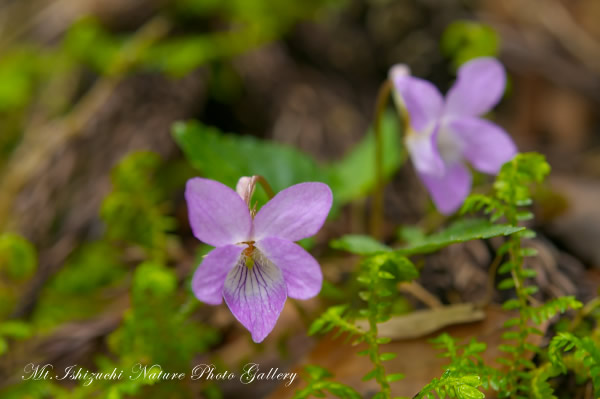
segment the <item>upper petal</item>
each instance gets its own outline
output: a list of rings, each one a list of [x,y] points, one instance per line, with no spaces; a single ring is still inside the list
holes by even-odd
[[[246,204],[250,204],[251,199],[255,190],[255,187],[258,180],[258,176],[250,176],[252,177],[242,176],[238,181],[236,185],[236,191],[244,201]]]
[[[252,338],[255,342],[261,342],[273,329],[286,301],[286,287],[281,270],[263,257],[255,257],[253,266],[249,269],[245,264],[242,257],[242,262],[235,266],[226,277],[223,293],[226,302],[235,317],[251,332]]]
[[[248,240],[252,225],[252,219],[248,207],[239,195],[233,190],[219,182],[213,180],[201,178],[191,178],[186,185],[185,196],[188,206],[189,220],[195,237],[208,244],[217,247]]]
[[[516,146],[507,132],[497,125],[487,120],[474,117],[462,117],[446,122],[447,128],[452,132],[456,139],[460,141],[464,157],[478,170],[485,173],[493,174],[497,174],[504,163],[512,159],[517,152]]]
[[[260,209],[254,219],[254,239],[258,241],[266,237],[278,237],[292,241],[296,241],[314,235],[323,225],[332,205],[333,197],[331,190],[326,184],[315,182],[297,184],[281,191]]]
[[[298,245],[290,241],[274,237],[269,237],[257,242],[256,245],[264,255],[282,271],[287,288],[288,296],[297,299],[306,299],[311,298],[317,295],[321,289],[323,280],[323,276],[319,264],[311,255]]]
[[[407,110],[410,121],[410,126],[418,132],[422,132],[431,129],[441,114],[443,106],[443,99],[438,89],[431,83],[425,80],[413,77],[404,73],[392,73],[391,77],[393,81],[394,89],[394,98],[398,106]]]
[[[195,295],[200,301],[213,305],[217,305],[222,302],[223,294],[223,289],[226,277],[232,268],[238,263],[243,247],[232,245],[216,248],[207,254],[194,274],[192,281],[192,289]]]
[[[478,116],[487,112],[499,102],[504,92],[506,81],[506,74],[504,68],[500,62],[493,58],[487,57],[482,57],[470,61],[461,66],[458,71],[457,80],[447,94],[446,101],[446,107],[444,113],[450,115]]]
[[[425,174],[420,174],[420,177],[432,197],[434,203],[439,211],[444,214],[449,214],[457,210],[461,205],[470,192],[471,184],[471,175],[467,168],[459,162],[451,164],[446,164],[445,173],[441,176],[436,176]]]
[[[418,172],[439,176],[444,175],[444,164],[437,147],[436,139],[437,135],[435,131],[430,134],[410,134],[406,136],[405,141],[408,150],[413,164]]]

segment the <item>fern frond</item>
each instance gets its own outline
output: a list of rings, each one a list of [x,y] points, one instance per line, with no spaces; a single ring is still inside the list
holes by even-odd
[[[530,392],[533,399],[559,399],[554,394],[554,390],[547,380],[559,374],[559,370],[550,363],[546,363],[546,364],[532,371],[532,377],[530,381]]]
[[[435,378],[420,391],[413,399],[420,399],[424,398],[433,399],[436,394],[438,398],[443,399],[447,396],[459,399],[480,399],[486,397],[478,388],[482,383],[480,377],[476,375],[457,375],[453,370],[446,370],[439,379]]]
[[[555,298],[537,307],[528,308],[529,316],[536,324],[542,324],[560,313],[564,313],[569,309],[576,309],[581,308],[583,304],[572,296],[565,296],[563,297]]]
[[[353,321],[346,317],[347,305],[339,305],[328,308],[319,318],[317,318],[310,326],[308,333],[310,335],[314,335],[318,333],[326,333],[336,328],[338,329],[338,334],[347,333],[350,338],[358,336],[357,342],[364,340],[365,331],[356,326]]]
[[[564,332],[559,332],[551,341],[548,349],[549,361],[563,373],[567,373],[567,365],[564,359],[563,353],[574,350],[573,357],[584,365],[588,372],[593,384],[596,397],[600,396],[600,348],[597,343],[593,341],[590,337],[579,338],[570,333]]]
[[[296,391],[293,399],[306,399],[312,396],[317,397],[325,397],[325,392],[328,392],[338,398],[343,399],[361,399],[361,395],[351,387],[344,384],[324,379],[327,378],[332,377],[332,374],[327,370],[321,367],[312,365],[305,366],[305,372],[308,378],[308,386],[301,390]]]

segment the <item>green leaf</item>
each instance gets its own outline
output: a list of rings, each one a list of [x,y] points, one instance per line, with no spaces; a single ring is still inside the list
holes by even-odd
[[[219,181],[233,188],[241,176],[262,175],[276,192],[295,184],[308,181],[320,181],[329,184],[334,194],[334,202],[339,205],[370,193],[375,186],[374,135],[370,133],[348,154],[340,161],[327,165],[319,165],[310,156],[290,147],[249,136],[222,133],[217,129],[194,121],[186,123],[180,122],[173,125],[173,137],[191,163],[205,177]],[[382,124],[384,147],[384,176],[391,176],[401,164],[401,147],[396,118],[393,112],[385,115]],[[258,189],[255,196],[260,205],[266,203],[266,195]]]
[[[331,377],[332,375],[328,370],[322,367],[315,365],[308,365],[304,367],[305,372],[309,375],[311,379],[316,380],[320,380],[324,378]]]
[[[397,233],[398,239],[404,242],[410,243],[414,242],[418,242],[426,238],[426,234],[422,228],[417,226],[406,225],[399,228]]]
[[[154,297],[163,298],[175,292],[177,285],[177,279],[173,270],[157,263],[148,261],[139,265],[135,271],[132,288],[134,297],[143,300],[148,294]]]
[[[536,294],[539,290],[540,289],[536,286],[532,286],[534,285],[530,286],[527,286],[522,289],[522,292],[527,295],[532,295]]]
[[[530,220],[534,218],[534,214],[532,212],[528,211],[521,211],[517,213],[516,217],[518,221],[526,221]]]
[[[537,256],[538,252],[537,249],[533,248],[521,248],[520,252],[521,256],[526,257],[530,257]]]
[[[513,366],[513,361],[506,358],[498,358],[497,357],[496,362],[505,366]]]
[[[401,380],[405,378],[405,375],[401,373],[393,373],[395,374],[390,374],[386,376],[386,380],[389,382],[393,382]]]
[[[512,310],[516,309],[520,307],[520,303],[518,299],[513,299],[515,298],[511,299],[510,299],[505,302],[502,307],[506,310]]]
[[[503,290],[509,289],[515,287],[515,283],[513,279],[511,278],[507,278],[503,280],[498,284],[498,289]]]
[[[361,395],[351,387],[335,382],[327,382],[325,388],[330,392],[335,395],[339,398],[346,399],[362,399]]]
[[[124,241],[142,246],[149,252],[157,253],[165,248],[167,232],[173,230],[175,226],[175,219],[168,215],[168,203],[163,182],[158,181],[163,161],[158,154],[147,151],[137,151],[127,154],[111,172],[111,178],[113,190],[103,201],[100,213],[107,227],[107,236],[112,240]]]
[[[494,56],[498,54],[500,40],[498,35],[492,27],[476,22],[468,21],[456,21],[449,25],[443,33],[441,41],[441,49],[445,56],[452,58],[456,69],[466,62],[477,57]]]
[[[4,273],[13,280],[22,280],[28,277],[33,273],[37,266],[37,255],[34,246],[24,238],[18,235],[10,233],[0,234],[0,271]]]
[[[524,227],[518,227],[500,224],[494,224],[487,220],[483,219],[468,219],[455,222],[446,229],[442,231],[410,242],[407,246],[394,250],[404,255],[409,255],[430,253],[455,243],[459,243],[479,239],[486,239],[498,236],[506,236],[525,229]]]
[[[533,269],[522,269],[519,274],[520,274],[521,277],[526,278],[533,278],[537,276],[537,272]]]
[[[28,323],[16,320],[11,320],[0,323],[0,335],[18,339],[24,339],[29,338],[32,334],[32,328]]]
[[[374,135],[371,129],[357,146],[340,161],[331,165],[330,170],[332,190],[337,201],[341,203],[345,203],[353,199],[365,196],[375,188],[375,144]],[[384,178],[390,177],[399,167],[404,160],[402,156],[402,143],[400,138],[398,118],[394,112],[389,112],[383,115],[381,126],[383,141],[383,172]]]
[[[526,229],[518,233],[520,238],[528,239],[535,238],[536,236],[536,232],[532,230],[528,229]]]
[[[469,375],[461,377],[461,382],[468,385],[475,387],[481,385],[481,379],[479,376],[475,375]]]
[[[392,273],[396,281],[410,281],[416,279],[418,276],[418,271],[414,265],[409,259],[395,251],[393,252],[387,252],[369,256],[363,262],[364,265],[369,268],[377,268],[379,272],[384,267],[386,272]]]
[[[391,251],[391,248],[369,236],[363,235],[345,235],[340,238],[331,241],[330,246],[335,249],[341,250],[360,255],[370,255],[378,253]]]
[[[177,76],[183,76],[204,64],[214,61],[227,60],[234,56],[250,49],[278,38],[292,27],[299,20],[313,16],[328,5],[334,5],[335,0],[318,1],[286,2],[263,0],[225,2],[212,0],[179,0],[169,2],[169,11],[178,13],[172,18],[185,24],[194,21],[203,21],[218,18],[228,25],[236,25],[236,29],[208,29],[206,33],[180,34],[168,39],[160,41],[150,48],[146,55],[145,63]]]
[[[362,377],[362,381],[370,381],[368,380],[374,379],[378,372],[378,369],[373,369],[364,376]]]
[[[512,318],[503,323],[503,327],[505,328],[509,328],[517,325],[520,323],[520,319],[518,318]]]
[[[465,384],[461,385],[458,385],[457,392],[459,399],[480,399],[485,397],[485,396],[482,392],[475,388],[469,385]]]
[[[393,359],[397,357],[397,354],[395,353],[390,352],[386,353],[382,353],[380,356],[380,360],[383,361],[388,361]]]
[[[452,398],[456,397],[460,399],[480,399],[486,396],[476,388],[482,384],[481,379],[478,375],[469,375],[461,376],[453,369],[446,369],[446,370],[440,379],[435,378],[420,391],[414,398],[416,399],[420,399],[424,397],[431,398],[435,398],[434,391],[440,398],[444,398],[446,394]]]
[[[546,364],[531,371],[532,376],[531,381],[531,395],[533,399],[558,399],[554,394],[554,390],[547,380],[558,375],[560,371],[551,364]]]
[[[359,283],[367,285],[371,283],[371,281],[372,281],[370,277],[366,275],[358,275],[356,279]]]
[[[17,111],[28,105],[34,96],[37,82],[42,69],[49,66],[42,61],[40,49],[28,46],[21,42],[19,46],[13,46],[4,49],[2,57],[0,60],[0,93],[0,111],[4,113]],[[7,134],[6,130],[3,130],[2,135]]]
[[[517,349],[514,347],[509,345],[501,344],[500,346],[499,344],[499,349],[504,352],[511,353],[517,353]]]
[[[514,268],[514,263],[510,261],[507,261],[500,266],[498,270],[498,274],[502,275],[512,271]]]
[[[327,320],[321,318],[317,318],[311,325],[308,330],[307,334],[310,336],[316,334],[322,330],[327,324]]]
[[[176,141],[192,165],[201,172],[204,177],[216,180],[233,188],[241,176],[261,175],[267,180],[275,192],[301,182],[312,181],[318,181],[329,183],[328,171],[316,164],[314,160],[307,155],[295,149],[271,141],[261,140],[255,137],[221,133],[218,129],[206,126],[197,122],[179,123],[173,125],[173,135]],[[255,198],[261,203],[266,203],[266,194],[259,189],[255,194]]]
[[[363,331],[355,325],[352,321],[347,319],[344,314],[348,308],[347,305],[339,305],[328,308],[318,319],[314,321],[309,329],[309,336],[318,333],[326,333],[337,327],[339,333],[345,332],[352,336],[359,336],[358,342],[362,339]]]
[[[387,279],[390,280],[395,279],[395,276],[391,273],[384,271],[379,271],[378,273],[378,277],[383,279]]]
[[[63,41],[64,51],[71,57],[96,69],[97,71],[105,73],[109,72],[109,68],[114,62],[122,44],[106,31],[96,19],[88,17],[79,20],[70,27]]]
[[[559,313],[563,313],[569,309],[579,309],[584,305],[572,296],[565,296],[563,297],[555,298],[537,307],[531,308],[529,310],[530,317],[532,318],[535,323],[540,324],[550,319]]]
[[[521,335],[519,332],[515,331],[508,331],[502,334],[502,339],[507,340],[515,340],[519,339]]]
[[[527,203],[530,199],[530,194],[529,185],[542,182],[550,171],[550,167],[543,155],[536,153],[519,153],[511,160],[503,165],[498,175],[494,184],[497,198],[508,204],[516,206],[520,204]]]
[[[190,35],[177,37],[167,41],[160,42],[151,47],[144,56],[144,63],[163,70],[168,74],[175,76],[183,76],[199,66],[211,61],[228,56],[236,52],[227,36],[222,34],[215,34],[211,35]]]

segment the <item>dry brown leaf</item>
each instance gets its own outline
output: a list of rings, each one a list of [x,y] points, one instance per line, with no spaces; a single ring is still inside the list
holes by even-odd
[[[485,312],[481,309],[477,308],[475,304],[468,303],[451,305],[438,308],[419,310],[403,315],[393,317],[388,321],[379,325],[379,332],[380,336],[390,338],[394,340],[403,339],[418,338],[429,334],[451,325],[479,321],[485,318]],[[365,321],[361,321],[356,324],[364,330],[368,330],[368,323]]]
[[[501,334],[505,331],[502,327],[504,322],[513,317],[514,313],[507,312],[496,306],[491,306],[485,309],[485,319],[476,322],[451,326],[437,332],[418,338],[395,341],[381,347],[381,351],[398,353],[398,357],[385,363],[386,370],[390,373],[405,373],[405,379],[391,384],[394,396],[413,396],[434,377],[439,377],[443,371],[443,366],[448,363],[448,359],[438,357],[439,351],[433,348],[429,340],[445,332],[460,340],[466,340],[473,338],[486,343],[488,347],[483,356],[485,362],[490,365],[499,366],[494,360],[502,355],[498,348],[501,341]],[[333,339],[333,333],[322,338],[313,349],[293,371],[299,373],[305,364],[314,364],[329,369],[335,376],[335,380],[350,386],[357,390],[365,398],[378,391],[378,386],[374,380],[365,382],[360,379],[373,368],[367,357],[360,357],[355,353],[367,347],[363,344],[353,347],[341,338]],[[300,377],[290,387],[280,386],[268,399],[288,399],[293,397],[294,392],[305,385]],[[536,337],[537,342],[531,342],[538,346],[541,342],[542,337]],[[494,398],[491,392],[486,398]],[[537,327],[545,331],[546,326]]]

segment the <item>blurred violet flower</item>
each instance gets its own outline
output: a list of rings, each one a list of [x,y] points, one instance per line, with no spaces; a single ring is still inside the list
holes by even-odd
[[[190,224],[197,239],[216,248],[207,254],[195,273],[192,282],[193,291],[200,301],[214,305],[220,304],[224,298],[233,315],[250,331],[254,342],[261,342],[273,329],[288,297],[299,299],[308,299],[318,294],[322,285],[322,273],[318,263],[308,252],[293,242],[314,235],[322,226],[332,205],[332,192],[326,184],[313,182],[297,184],[279,192],[256,213],[248,208],[256,179],[243,177],[237,185],[237,192],[216,181],[200,178],[192,178],[187,183],[185,195],[188,206]]]
[[[446,214],[456,211],[470,192],[472,180],[471,175],[465,163],[467,160],[475,169],[488,174],[497,174],[503,164],[511,159],[517,152],[516,147],[509,135],[500,126],[480,117],[495,106],[501,98],[505,88],[506,78],[504,68],[496,59],[484,57],[472,60],[460,67],[456,81],[444,99],[436,87],[428,81],[411,76],[407,66],[397,65],[390,70],[390,79],[393,84],[393,93],[396,105],[408,122],[405,143],[416,170],[440,212]]]

